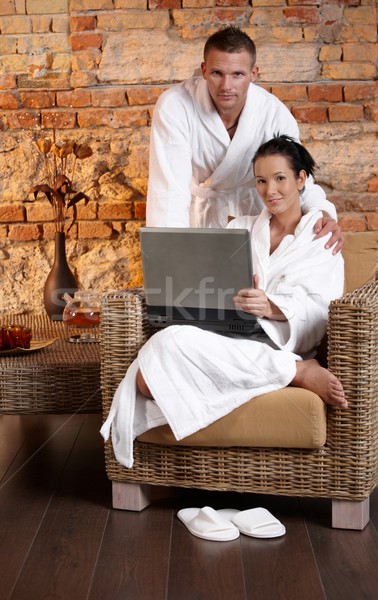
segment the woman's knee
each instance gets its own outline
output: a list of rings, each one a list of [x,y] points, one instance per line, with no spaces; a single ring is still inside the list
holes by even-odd
[[[137,377],[137,384],[138,388],[142,395],[143,395],[149,398],[153,398],[152,397],[151,393],[146,383],[140,370],[138,370]]]

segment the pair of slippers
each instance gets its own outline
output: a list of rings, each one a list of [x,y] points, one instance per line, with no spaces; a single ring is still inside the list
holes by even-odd
[[[202,508],[186,508],[179,511],[177,515],[191,533],[195,536],[206,540],[215,541],[229,541],[237,539],[241,533],[251,537],[260,538],[273,538],[283,536],[286,531],[285,526],[266,509],[261,507],[240,511],[233,509],[224,509],[216,510],[207,506]]]

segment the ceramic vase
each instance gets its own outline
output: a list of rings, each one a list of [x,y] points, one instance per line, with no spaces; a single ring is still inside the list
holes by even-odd
[[[56,232],[55,237],[55,252],[53,266],[46,280],[44,288],[44,303],[46,311],[52,320],[62,320],[62,316],[66,303],[63,296],[66,292],[72,296],[78,288],[76,280],[67,262],[65,240],[65,232]]]

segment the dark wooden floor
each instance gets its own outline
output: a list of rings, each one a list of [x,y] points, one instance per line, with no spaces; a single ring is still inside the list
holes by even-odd
[[[156,490],[153,504],[140,514],[111,510],[111,489],[104,470],[102,440],[99,434],[100,415],[0,416],[0,417],[0,599],[20,600],[64,599],[71,600],[316,600],[378,599],[378,492],[373,493],[371,504],[371,521],[363,532],[332,530],[330,526],[330,501],[227,494],[187,490]],[[246,508],[262,505],[269,509],[286,525],[287,533],[282,539],[260,540],[242,536],[236,541],[224,543],[210,542],[193,537],[176,517],[176,511],[184,506],[204,506]]]

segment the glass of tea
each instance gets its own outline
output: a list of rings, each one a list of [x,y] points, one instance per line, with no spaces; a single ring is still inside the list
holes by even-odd
[[[70,342],[85,343],[99,341],[100,305],[100,300],[99,296],[96,292],[79,290],[74,293],[74,297],[68,302],[63,312],[63,321],[65,325],[67,338]]]

